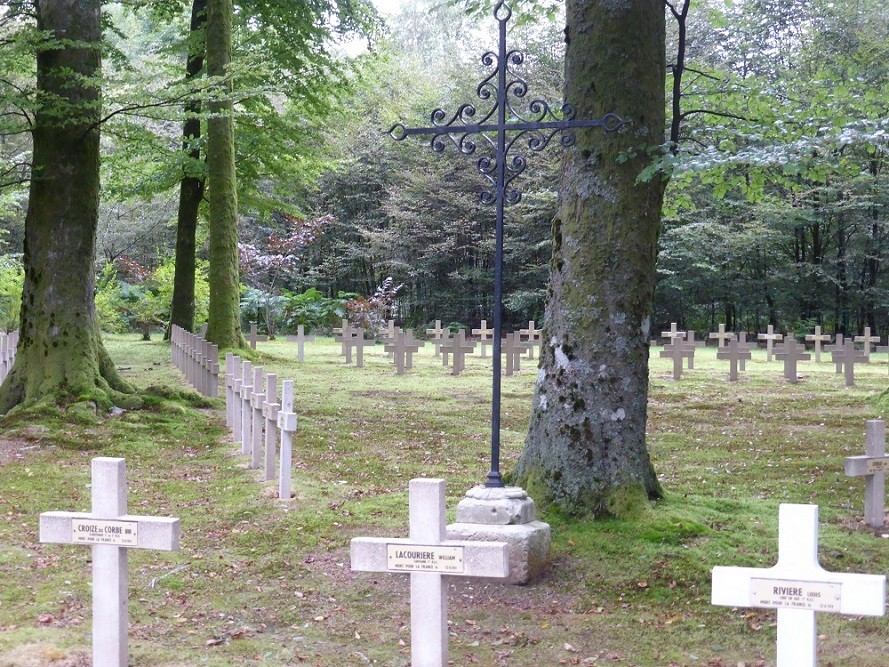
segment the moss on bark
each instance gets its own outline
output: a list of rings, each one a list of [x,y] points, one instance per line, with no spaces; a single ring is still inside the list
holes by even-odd
[[[102,345],[95,318],[93,264],[99,201],[99,155],[101,2],[96,0],[74,3],[63,0],[45,0],[38,5],[38,28],[66,38],[65,42],[51,43],[37,55],[37,84],[41,103],[35,114],[33,134],[33,169],[25,227],[24,266],[25,274],[20,321],[20,336],[15,365],[0,390],[0,414],[17,406],[92,400],[103,408],[133,389],[121,380]]]
[[[657,498],[662,494],[646,448],[649,325],[653,296],[656,252],[664,183],[657,181],[637,184],[636,178],[649,162],[650,151],[662,143],[664,134],[664,6],[657,0],[628,0],[624,2],[569,0],[567,6],[566,100],[575,105],[578,118],[597,118],[613,111],[632,124],[618,133],[606,134],[598,130],[577,131],[577,143],[567,154],[560,185],[558,212],[553,225],[553,253],[543,333],[541,364],[526,444],[516,470],[515,480],[570,514],[616,515],[634,513],[638,498]]]

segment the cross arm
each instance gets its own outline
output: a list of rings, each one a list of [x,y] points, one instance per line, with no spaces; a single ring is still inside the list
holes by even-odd
[[[355,571],[378,572],[391,571],[388,566],[388,545],[403,546],[411,550],[417,550],[454,547],[462,550],[463,571],[455,573],[442,572],[442,574],[453,574],[457,576],[503,578],[509,575],[507,543],[498,542],[446,540],[434,545],[422,545],[405,538],[390,538],[360,537],[351,539],[350,547],[351,567]]]
[[[870,475],[876,472],[884,472],[889,471],[889,455],[877,456],[854,456],[846,457],[845,462],[845,476],[856,477]]]
[[[167,551],[179,550],[180,537],[180,522],[178,518],[147,516],[123,515],[118,517],[100,518],[88,513],[52,511],[41,513],[39,519],[39,538],[41,543],[68,544],[75,543],[73,536],[72,525],[75,520],[111,522],[137,523],[138,542],[134,545],[126,545],[132,548]]]

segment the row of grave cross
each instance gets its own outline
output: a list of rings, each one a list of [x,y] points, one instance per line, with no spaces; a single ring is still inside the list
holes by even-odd
[[[3,382],[13,366],[15,360],[18,343],[19,334],[17,330],[10,332],[0,332],[0,383]]]
[[[778,562],[770,568],[716,566],[712,571],[712,605],[778,609],[777,667],[815,667],[817,651],[816,612],[877,616],[885,615],[885,576],[828,572],[818,562],[818,506],[782,504],[779,509]],[[411,663],[419,667],[443,667],[448,664],[447,588],[442,576],[505,578],[510,574],[507,543],[447,539],[445,524],[445,481],[440,479],[413,479],[409,485],[409,534],[408,538],[356,537],[350,543],[351,568],[356,571],[410,574]],[[94,667],[126,667],[128,663],[128,549],[172,551],[180,547],[180,521],[175,518],[128,514],[125,459],[101,457],[92,460],[91,508],[89,512],[48,511],[40,514],[40,543],[85,545],[92,547],[93,663]],[[846,475],[866,477],[865,510],[869,524],[883,526],[885,507],[885,474],[889,467],[889,458],[885,452],[885,422],[873,419],[867,423],[866,455],[846,458]],[[283,433],[295,431],[296,418],[288,409],[292,399],[292,382],[286,382],[277,422]]]
[[[830,352],[837,373],[843,372],[846,386],[854,386],[854,364],[870,363],[871,344],[880,342],[880,338],[872,336],[867,328],[865,334],[854,338],[844,338],[842,334],[837,334],[835,344],[822,347],[821,343],[830,341],[830,337],[822,334],[817,326],[814,335],[806,335],[806,341],[814,341],[816,363],[820,361],[821,351]],[[767,362],[771,362],[773,357],[784,362],[784,376],[791,384],[798,381],[797,365],[799,361],[809,361],[811,357],[793,336],[788,335],[786,340],[769,325],[767,332],[757,337],[767,343]],[[752,358],[751,352],[756,346],[746,341],[746,332],[733,333],[725,332],[724,325],[720,325],[720,330],[710,334],[710,338],[718,339],[717,359],[730,361],[729,381],[738,381],[738,371],[745,371],[745,362]],[[678,331],[674,322],[670,331],[665,331],[660,334],[669,340],[658,356],[673,360],[673,379],[680,380],[683,367],[683,360],[687,361],[688,369],[693,369],[695,350],[704,345],[704,341],[695,340],[695,332]],[[875,351],[879,353],[889,352],[889,346],[876,346]],[[864,349],[860,350],[855,347],[855,342],[864,343]]]
[[[194,334],[174,324],[171,328],[171,346],[172,362],[184,375],[187,383],[202,395],[215,398],[218,394],[219,363],[218,358],[218,346],[207,341],[200,335]]]

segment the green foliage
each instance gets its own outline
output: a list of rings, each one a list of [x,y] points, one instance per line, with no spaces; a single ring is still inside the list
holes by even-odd
[[[21,256],[15,255],[1,255],[0,260],[0,329],[8,331],[18,328],[24,278],[24,274],[21,262]]]
[[[335,298],[328,298],[315,288],[311,288],[300,294],[285,293],[282,316],[286,327],[295,332],[298,325],[304,325],[307,330],[322,329],[328,329],[338,325],[341,319],[346,316],[346,302],[355,295],[342,293]]]

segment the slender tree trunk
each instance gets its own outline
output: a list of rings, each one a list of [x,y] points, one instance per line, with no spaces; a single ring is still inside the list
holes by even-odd
[[[177,226],[175,269],[170,323],[190,331],[194,331],[196,233],[199,209],[204,190],[204,178],[194,174],[194,164],[181,179]],[[189,48],[186,79],[192,80],[198,77],[203,69],[205,46],[204,32],[207,18],[207,0],[193,0],[190,30]],[[199,140],[201,135],[201,100],[189,101],[185,106],[187,117],[183,125],[183,149],[192,163],[200,160]]]
[[[233,122],[233,104],[227,94],[233,89],[229,83],[221,87],[220,98],[209,104],[211,116],[208,122],[207,158],[210,193],[210,225],[209,229],[210,257],[209,279],[210,287],[209,320],[206,338],[223,349],[247,346],[240,331],[238,255],[237,198]],[[207,67],[209,76],[226,77],[231,62],[232,40],[232,0],[207,0]]]
[[[33,168],[25,226],[24,261],[25,276],[20,322],[20,340],[14,367],[0,391],[0,414],[20,404],[28,405],[41,401],[60,403],[89,399],[106,408],[124,392],[133,391],[119,377],[102,344],[95,316],[94,297],[94,259],[99,201],[99,142],[101,46],[101,0],[43,0],[36,5],[38,27],[58,38],[37,54],[37,86],[42,104],[35,115],[33,135]]]
[[[553,252],[539,373],[525,447],[515,477],[539,500],[552,502],[571,514],[625,515],[662,493],[648,455],[645,438],[648,380],[648,346],[655,279],[655,265],[664,183],[660,178],[637,183],[638,175],[650,162],[646,151],[662,144],[665,130],[664,100],[665,38],[664,7],[661,0],[629,0],[619,3],[602,0],[567,0],[566,100],[575,105],[578,118],[594,118],[613,111],[633,124],[621,132],[578,131],[576,145],[568,151],[563,167],[557,215],[553,223]],[[629,154],[635,156],[622,162],[617,157]]]

